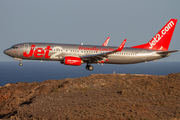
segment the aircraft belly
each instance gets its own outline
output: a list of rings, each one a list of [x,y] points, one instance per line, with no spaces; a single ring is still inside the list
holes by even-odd
[[[112,64],[130,64],[143,62],[150,61],[162,58],[159,56],[115,56],[117,57],[113,56],[111,56],[107,59],[110,61],[105,63]]]
[[[110,57],[108,58],[109,62],[107,63],[116,64],[123,64],[136,63],[140,61],[142,59],[140,58],[129,56],[120,56],[118,57]]]

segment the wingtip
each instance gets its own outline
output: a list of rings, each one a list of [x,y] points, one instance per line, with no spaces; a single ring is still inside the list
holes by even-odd
[[[107,46],[109,41],[110,37],[108,37],[105,42],[104,42],[102,46]]]

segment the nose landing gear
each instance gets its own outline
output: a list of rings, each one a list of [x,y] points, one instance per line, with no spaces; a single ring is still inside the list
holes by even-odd
[[[14,60],[16,60],[20,61],[19,65],[22,66],[23,65],[22,60],[21,58],[14,58]]]
[[[24,64],[21,62],[18,64],[21,66]]]
[[[90,64],[88,63],[87,62],[86,69],[91,71],[94,69],[93,65],[92,67],[90,62]]]

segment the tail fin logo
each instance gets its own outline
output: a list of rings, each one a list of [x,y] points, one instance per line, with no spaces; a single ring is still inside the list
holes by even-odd
[[[149,42],[149,46],[150,44],[149,49],[152,49],[156,44],[157,43],[161,40],[161,37],[162,39],[164,35],[166,35],[169,30],[175,25],[173,21],[171,21],[167,24],[168,25],[164,27],[161,31],[162,32],[157,33],[154,37],[152,41]]]

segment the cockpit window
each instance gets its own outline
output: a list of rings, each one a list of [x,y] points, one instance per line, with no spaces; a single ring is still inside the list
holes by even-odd
[[[10,48],[17,49],[19,48],[17,46],[13,46]]]

